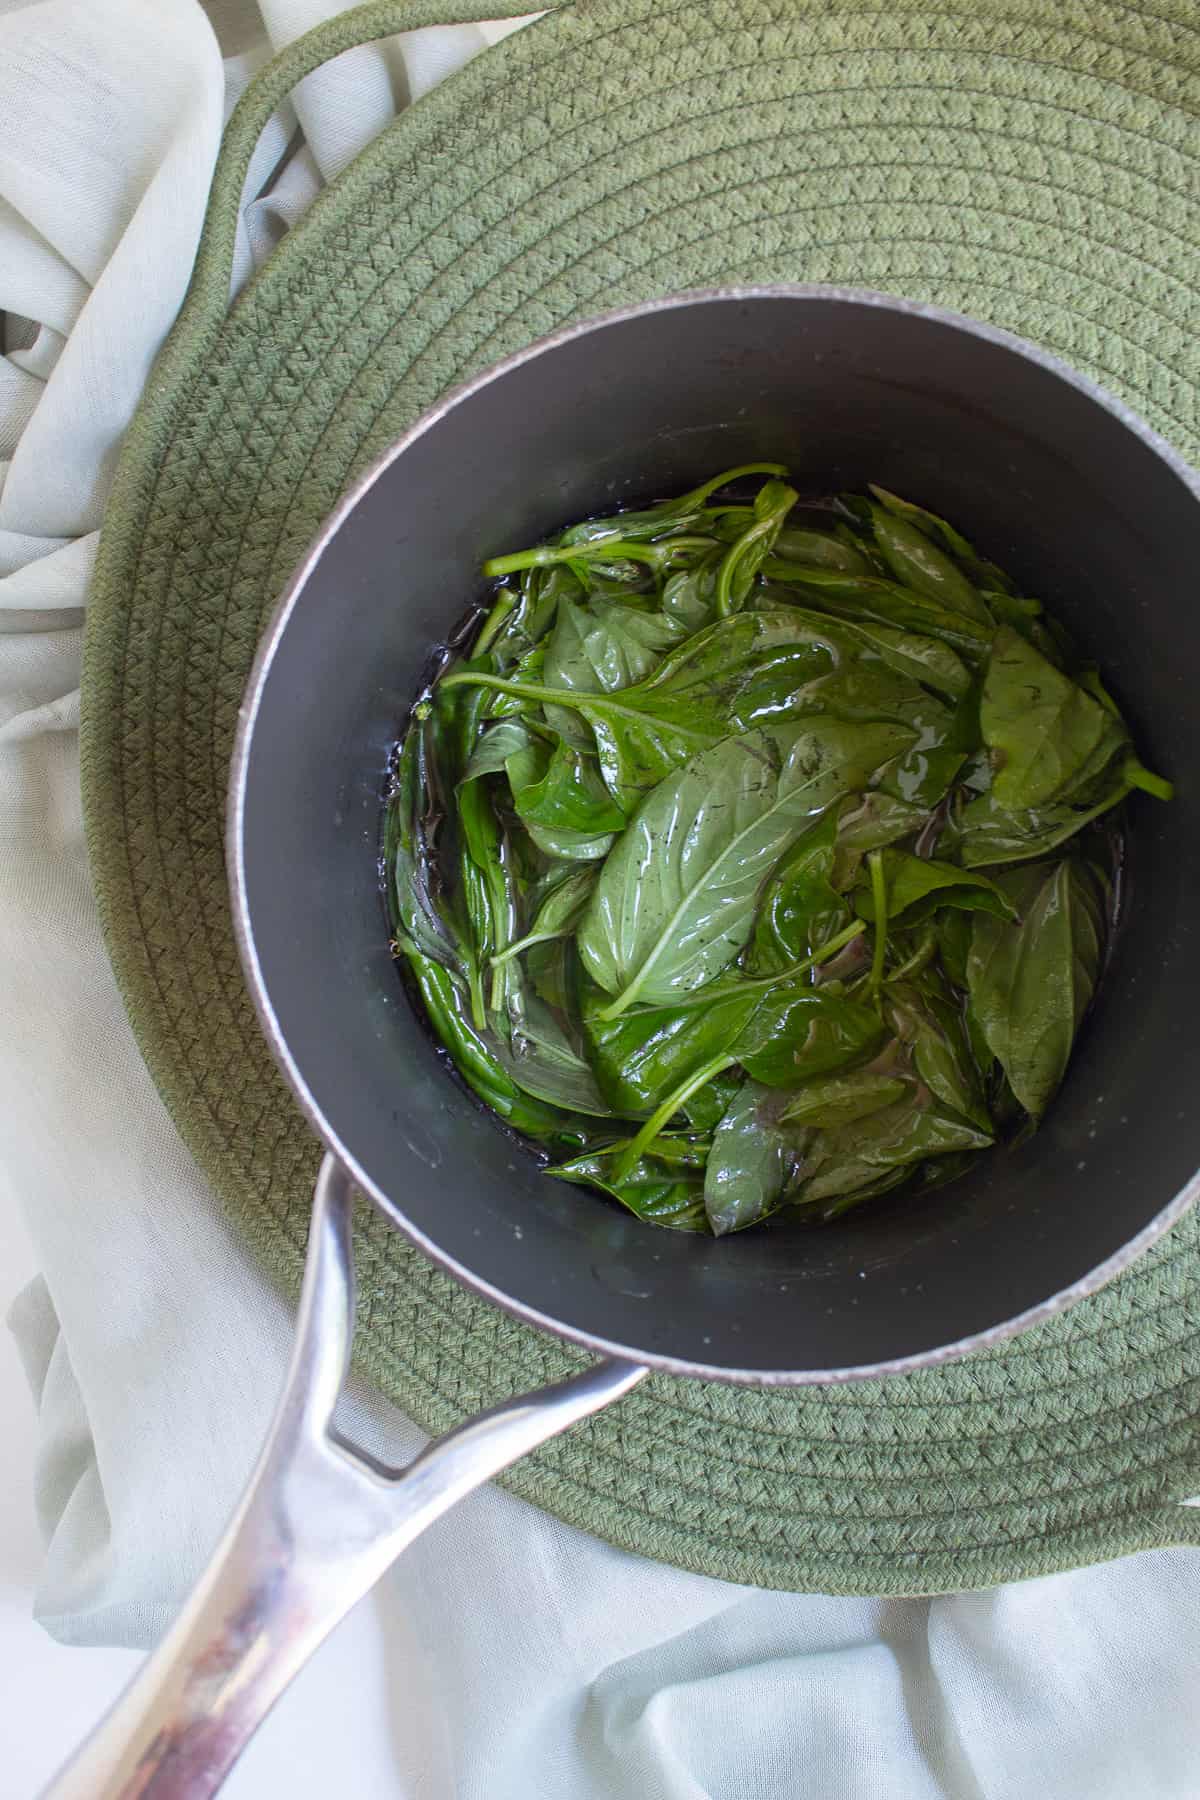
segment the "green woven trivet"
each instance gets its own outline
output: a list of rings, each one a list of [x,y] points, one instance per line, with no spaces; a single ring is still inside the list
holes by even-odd
[[[317,1152],[258,1034],[231,939],[221,847],[223,790],[237,708],[260,625],[320,520],[353,477],[449,384],[564,321],[667,290],[738,281],[800,280],[868,286],[942,303],[1042,343],[1131,403],[1193,462],[1200,452],[1200,53],[1193,0],[1134,6],[1072,0],[746,0],[678,7],[638,0],[580,0],[495,47],[410,109],[330,189],[225,317],[235,216],[248,155],[267,114],[304,73],[354,41],[463,16],[439,4],[367,5],[300,41],[253,83],[230,124],[191,294],[128,438],[104,531],[87,637],[83,757],[88,836],[110,949],[140,1044],[181,1131],[273,1276],[296,1288]],[[1200,1216],[1193,1212],[1116,1284],[1002,1349],[908,1378],[825,1390],[754,1392],[654,1378],[613,1409],[540,1451],[505,1478],[520,1495],[624,1547],[736,1581],[838,1592],[928,1592],[979,1585],[1172,1542],[1200,1542],[1200,1515],[1176,1503],[1200,1489]],[[359,1363],[380,1388],[431,1431],[578,1363],[578,1356],[465,1293],[374,1217],[361,1227]]]

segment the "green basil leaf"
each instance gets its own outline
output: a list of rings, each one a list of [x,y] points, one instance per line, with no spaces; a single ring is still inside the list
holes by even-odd
[[[905,851],[885,847],[881,852],[886,890],[888,920],[909,926],[927,919],[934,911],[945,907],[988,911],[1010,920],[1016,916],[1004,892],[989,877],[946,862],[920,858]],[[873,922],[876,915],[870,885],[863,882],[855,895],[855,907],[861,917]]]
[[[523,1091],[512,1079],[500,1061],[496,1041],[473,1025],[466,987],[441,965],[411,953],[407,959],[420,997],[440,1041],[449,1052],[458,1071],[482,1100],[513,1128],[541,1142],[554,1142],[572,1123],[572,1115]]]
[[[772,1087],[793,1087],[798,1083],[864,1061],[878,1049],[886,1033],[873,1007],[817,988],[778,987],[763,997],[731,1046],[736,1059],[755,1080]]]
[[[905,1095],[910,1085],[903,1077],[873,1072],[868,1068],[809,1081],[794,1092],[786,1094],[781,1119],[796,1124],[828,1129],[850,1124],[890,1105]]]
[[[612,833],[595,834],[574,830],[568,827],[549,828],[531,820],[525,820],[525,827],[536,848],[549,858],[580,862],[601,862],[608,854],[615,840]]]
[[[963,998],[959,1015],[973,1061],[982,1081],[987,1084],[995,1064],[995,1059],[985,1039],[969,995],[967,969],[973,930],[972,914],[961,910],[944,909],[936,916],[935,927],[941,966],[951,984]]]
[[[865,1167],[860,1181],[852,1181],[840,1193],[822,1198],[793,1200],[793,1208],[803,1220],[824,1224],[863,1204],[901,1186],[924,1185],[923,1172],[935,1165],[931,1161],[898,1165],[875,1174]],[[948,1153],[944,1160],[955,1165],[962,1153]]]
[[[930,819],[929,809],[917,807],[897,797],[876,790],[856,796],[854,803],[842,809],[838,821],[837,841],[839,849],[864,853],[890,845],[920,832]]]
[[[920,685],[885,669],[850,664],[808,683],[804,702],[814,710],[851,721],[889,720],[906,726],[915,736],[893,765],[879,773],[879,783],[885,790],[916,806],[933,807],[943,798],[973,745],[974,707],[970,702],[951,709]]]
[[[985,1102],[961,1009],[954,1003],[932,971],[915,981],[895,984],[889,988],[886,1015],[899,1041],[909,1047],[916,1073],[939,1101],[986,1133],[992,1133],[992,1121]]]
[[[971,1004],[989,1048],[1001,1065],[1018,1101],[1033,1118],[1040,1118],[1066,1072],[1075,1035],[1097,982],[1104,937],[1104,922],[1097,885],[1087,869],[1073,859],[1015,869],[997,878],[1019,913],[1019,923],[1010,923],[982,914],[975,917],[967,971]]]
[[[1130,742],[1122,722],[1081,687],[1060,672],[1016,631],[1006,625],[998,631],[985,676],[980,706],[980,726],[994,766],[993,793],[998,806],[1008,809],[1033,809],[1068,800],[1105,769]]]
[[[536,825],[551,833],[566,831],[594,837],[620,830],[626,821],[600,777],[594,754],[558,740],[552,748],[542,740],[532,740],[507,758],[506,767],[516,812],[528,829]]]
[[[874,540],[893,578],[902,585],[937,602],[949,611],[960,614],[990,627],[992,621],[986,605],[972,584],[953,560],[916,524],[883,506],[857,496],[845,496],[843,501],[870,529]]]
[[[707,1160],[704,1185],[704,1201],[709,1224],[717,1237],[743,1229],[765,1218],[779,1206],[807,1134],[779,1122],[779,1095],[750,1080],[740,1088],[715,1129]]]
[[[744,984],[713,996],[709,1004],[685,1008],[637,1006],[609,1020],[600,1015],[609,997],[603,990],[588,983],[583,990],[581,1012],[590,1058],[602,1088],[616,1111],[629,1114],[651,1111],[714,1059],[729,1055],[731,1047],[760,1002],[763,990]]]
[[[808,957],[821,944],[829,940],[850,915],[846,903],[831,885],[838,828],[838,819],[832,809],[790,848],[769,878],[758,906],[746,967],[756,976],[777,973]]]
[[[527,932],[508,946],[501,956],[507,958],[526,953],[532,947],[565,936],[573,930],[587,903],[595,878],[593,869],[586,866],[559,876],[541,900],[535,911]]]
[[[467,762],[461,777],[462,782],[471,781],[490,774],[503,773],[508,758],[528,750],[534,741],[527,725],[519,718],[506,718],[489,725],[483,730]]]
[[[1052,622],[1044,617],[1040,602],[1008,595],[989,592],[984,596],[998,624],[1010,627],[1026,640],[1048,661],[1057,669],[1063,669],[1069,659],[1066,653],[1065,634],[1052,628]]]
[[[831,530],[827,531],[786,525],[780,531],[774,544],[774,554],[783,561],[809,567],[825,568],[852,574],[871,575],[871,565],[863,553]]]
[[[994,1138],[935,1101],[921,1102],[916,1090],[911,1089],[905,1097],[863,1119],[817,1134],[811,1144],[792,1198],[806,1205],[884,1190],[875,1184],[898,1171],[907,1172],[927,1158],[989,1147]]]
[[[454,665],[453,673],[457,675],[473,673],[508,680],[533,682],[542,680],[547,642],[544,637],[540,641],[527,643],[519,656],[507,656],[496,650],[483,657],[474,657]],[[483,719],[519,718],[525,713],[536,714],[536,708],[531,708],[522,700],[501,692],[490,692],[484,696]],[[434,688],[434,699],[439,706],[451,701],[455,684],[442,680]]]
[[[587,605],[568,600],[559,605],[557,621],[546,652],[544,678],[549,686],[580,692],[613,692],[641,682],[655,669],[663,653],[678,641],[684,629],[677,620],[612,601],[593,599]]]
[[[517,909],[515,886],[501,828],[481,782],[473,781],[460,784],[456,793],[461,878],[478,961],[484,962],[493,954],[504,949],[517,936]]]
[[[740,1070],[731,1069],[715,1077],[689,1097],[682,1109],[691,1127],[697,1131],[713,1132],[728,1109],[746,1079]]]
[[[619,804],[627,805],[695,755],[733,735],[813,709],[805,691],[813,679],[836,666],[839,645],[819,627],[813,629],[787,612],[741,615],[715,623],[666,656],[650,679],[613,700],[580,703],[595,733],[602,774]]]
[[[764,559],[770,552],[784,520],[797,501],[796,491],[781,481],[769,480],[760,490],[754,501],[754,521],[742,531],[726,552],[717,571],[715,586],[715,606],[719,617],[738,612],[744,604]]]
[[[543,1002],[562,1013],[568,1013],[573,1005],[575,992],[575,957],[573,944],[569,938],[543,938],[530,944],[524,953],[525,967],[532,989]]]
[[[766,558],[761,571],[766,581],[793,584],[804,590],[805,606],[858,622],[870,621],[907,632],[933,637],[948,644],[973,664],[985,654],[993,635],[993,625],[948,607],[897,582],[787,563],[775,556]]]
[[[452,909],[445,903],[434,839],[444,800],[430,764],[431,727],[428,721],[415,721],[406,735],[398,764],[395,788],[388,808],[385,831],[385,859],[388,876],[388,894],[393,928],[406,947],[454,972],[465,972],[468,953]]]
[[[944,518],[871,483],[870,492],[887,511],[917,527],[934,543],[953,558],[971,582],[980,590],[993,590],[1004,597],[1016,591],[1009,577],[993,563],[981,558],[971,543]]]
[[[713,622],[717,573],[722,559],[720,548],[690,568],[677,571],[664,582],[662,594],[662,612],[668,617],[679,621],[687,631],[694,633]]]
[[[962,864],[967,868],[1023,862],[1039,858],[1058,848],[1120,802],[1130,790],[1120,769],[1112,771],[1108,785],[1094,804],[1084,807],[1061,803],[1035,809],[1009,810],[999,805],[993,790],[980,795],[965,807],[951,831]]]
[[[550,569],[532,569],[522,573],[515,606],[511,604],[511,587],[502,588],[497,604],[476,641],[472,660],[486,650],[494,670],[507,674],[522,666],[529,667],[532,650],[541,645],[553,624],[562,599],[580,597],[583,590],[575,575],[564,566]],[[505,609],[505,595],[509,603]]]
[[[868,617],[833,616],[797,603],[789,587],[767,583],[758,590],[754,603],[757,611],[775,611],[790,606],[808,628],[839,637],[846,657],[865,657],[953,699],[961,698],[970,691],[973,680],[972,672],[951,646],[939,639],[879,623]]]
[[[874,790],[858,796],[841,808],[839,815],[835,855],[830,881],[836,892],[845,893],[853,886],[866,853],[917,835],[928,824],[932,816],[929,811],[891,794]]]
[[[580,954],[593,979],[616,997],[616,1011],[639,997],[646,1003],[664,1002],[711,979],[735,957],[752,932],[758,888],[791,839],[844,793],[860,786],[907,738],[902,728],[886,724],[850,725],[834,720],[810,720],[806,724],[750,733],[718,744],[665,781],[644,801],[607,860],[579,933]]]
[[[939,955],[944,969],[950,981],[961,991],[967,988],[967,963],[973,925],[968,914],[958,909],[943,909],[936,921]]]
[[[599,1088],[589,1062],[578,1052],[552,1011],[535,996],[528,995],[519,1033],[514,1031],[510,1044],[499,1042],[497,1057],[513,1081],[527,1093],[551,1102],[567,1110],[610,1118],[613,1111]]]
[[[690,529],[707,519],[706,504],[714,494],[733,483],[755,475],[778,477],[786,473],[784,466],[776,463],[749,463],[730,469],[681,495],[648,508],[621,512],[602,518],[584,521],[564,532],[559,541],[563,545],[602,543],[613,538],[629,541],[648,541]]]
[[[707,1232],[708,1224],[704,1203],[704,1164],[706,1149],[698,1148],[681,1161],[672,1138],[665,1133],[653,1140],[649,1152],[640,1157],[627,1175],[615,1177],[612,1164],[625,1147],[625,1140],[546,1168],[545,1173],[566,1181],[598,1187],[645,1221],[676,1230]]]

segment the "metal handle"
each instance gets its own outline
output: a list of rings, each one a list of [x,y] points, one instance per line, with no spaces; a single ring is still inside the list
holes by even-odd
[[[336,1159],[326,1156],[317,1181],[295,1349],[276,1417],[254,1475],[216,1552],[175,1624],[87,1743],[47,1790],[47,1800],[197,1800],[216,1791],[272,1705],[322,1641],[408,1544],[461,1498],[542,1442],[622,1396],[648,1372],[635,1364],[605,1360],[576,1376],[485,1412],[429,1446],[404,1470],[389,1469],[339,1438],[331,1429],[332,1414],[346,1374],[353,1331],[352,1185]]]

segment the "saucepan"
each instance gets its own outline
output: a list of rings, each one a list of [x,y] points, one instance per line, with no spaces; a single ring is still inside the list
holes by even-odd
[[[1051,357],[994,329],[923,305],[863,292],[775,287],[694,293],[643,304],[562,331],[487,371],[442,401],[382,457],[336,509],[296,574],[266,634],[245,698],[230,790],[228,846],[234,914],[248,982],[273,1052],[328,1153],[318,1182],[295,1356],[270,1441],[215,1561],[171,1633],[55,1791],[72,1797],[210,1794],[266,1711],[315,1647],[413,1537],[460,1497],[548,1437],[617,1399],[648,1372],[763,1385],[843,1381],[929,1366],[999,1340],[1100,1287],[1165,1230],[1197,1194],[1200,1136],[1193,1075],[1200,946],[1193,896],[1200,888],[1200,486],[1169,448],[1116,401]],[[1092,1016],[1051,1113],[1032,1140],[981,1159],[960,1181],[904,1204],[862,1208],[818,1231],[786,1216],[724,1240],[659,1232],[596,1196],[561,1188],[451,1077],[397,978],[381,897],[377,855],[389,758],[436,647],[481,591],[480,561],[595,511],[686,489],[715,470],[766,457],[785,463],[802,492],[882,483],[947,516],[1051,607],[1103,667],[1146,758],[1176,781],[1173,805],[1131,804],[1122,922]],[[430,1258],[489,1301],[595,1354],[584,1373],[465,1424],[402,1471],[382,1467],[338,1437],[330,1424],[352,1339],[351,1203],[355,1188]]]

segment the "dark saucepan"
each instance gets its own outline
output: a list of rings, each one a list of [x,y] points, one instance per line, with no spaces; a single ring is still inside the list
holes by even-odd
[[[1195,772],[1200,765],[1200,629],[1195,603],[1200,507],[1194,480],[1135,420],[1060,367],[988,330],[901,302],[814,289],[688,296],[581,327],[523,354],[457,395],[393,450],[340,510],[297,578],[250,692],[257,711],[245,765],[241,833],[246,937],[264,1020],[312,1119],[385,1213],[452,1272],[524,1316],[595,1347],[721,1379],[796,1381],[926,1360],[1017,1324],[1103,1279],[1176,1216],[1200,1159],[1200,1122],[1192,1098],[1200,945],[1194,921],[1198,829]],[[536,1166],[449,1076],[391,966],[376,866],[387,758],[431,654],[480,585],[481,559],[624,500],[681,490],[720,467],[764,456],[780,460],[813,492],[880,482],[946,515],[1050,606],[1104,669],[1145,757],[1177,784],[1169,808],[1135,796],[1128,814],[1128,889],[1110,970],[1051,1114],[1031,1142],[989,1157],[953,1187],[811,1230],[787,1220],[722,1242],[664,1234],[541,1177]]]

